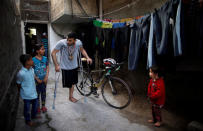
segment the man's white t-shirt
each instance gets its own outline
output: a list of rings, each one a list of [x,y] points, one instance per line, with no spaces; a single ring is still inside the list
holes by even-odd
[[[58,40],[56,47],[53,49],[60,50],[60,56],[61,54],[60,58],[61,56],[60,61],[60,68],[66,70],[70,70],[74,69],[78,67],[78,62],[77,57],[78,59],[79,51],[80,47],[82,47],[82,42],[78,39],[76,39],[75,45],[71,45],[74,46],[75,46],[74,49],[73,56],[72,54],[73,58],[71,61],[69,58],[68,46],[69,46],[67,43],[67,39],[63,39],[59,41]]]

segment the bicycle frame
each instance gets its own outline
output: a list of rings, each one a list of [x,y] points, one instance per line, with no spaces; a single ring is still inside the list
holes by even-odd
[[[82,78],[83,85],[81,85],[81,82],[77,85],[76,86],[79,92],[84,96],[88,96],[92,94],[96,96],[98,99],[99,94],[97,94],[97,89],[100,88],[101,88],[101,93],[104,100],[108,105],[114,108],[118,109],[122,109],[128,106],[129,105],[132,98],[130,89],[126,82],[121,79],[118,77],[114,76],[114,72],[120,70],[120,65],[124,63],[119,63],[112,65],[108,66],[107,64],[104,69],[98,70],[92,70],[89,68],[89,64],[85,70],[81,72],[85,74],[85,75],[83,79]],[[113,100],[117,100],[117,97],[122,98],[122,103],[116,102]],[[125,92],[124,95],[120,95],[123,91]],[[86,87],[88,91],[84,91]],[[112,98],[112,99],[110,98],[111,96]]]
[[[112,92],[115,92],[115,90],[113,86],[112,85],[110,78],[112,74],[111,75],[112,71],[112,68],[108,68],[101,70],[99,70],[89,71],[89,66],[88,68],[88,72],[91,78],[91,83],[92,87],[97,87],[98,88],[102,86],[105,86],[108,81],[112,90]],[[107,73],[100,75],[98,78],[98,82],[96,79],[94,82],[92,75],[93,73],[97,73],[95,72],[105,72]],[[118,66],[114,71],[114,72],[120,70],[120,66]],[[104,83],[104,80],[106,77],[106,81]]]

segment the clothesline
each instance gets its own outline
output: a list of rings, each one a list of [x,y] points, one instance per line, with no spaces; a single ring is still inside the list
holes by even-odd
[[[181,29],[181,0],[173,0],[169,1],[158,10],[155,10],[155,12],[148,14],[139,17],[116,20],[107,19],[103,20],[98,19],[93,21],[95,27],[95,42],[98,47],[102,57],[110,57],[112,52],[117,60],[122,60],[122,59],[126,53],[124,53],[124,49],[129,45],[128,66],[129,70],[133,70],[137,68],[140,57],[142,50],[147,50],[147,68],[157,64],[157,59],[156,55],[164,55],[168,53],[168,49],[170,45],[167,43],[172,43],[173,49],[170,53],[174,55],[174,56],[178,56],[182,55]],[[127,25],[129,21],[133,21],[130,27]],[[169,21],[173,20],[173,22]]]
[[[105,16],[119,11],[128,7],[128,8],[133,5],[135,5],[140,1],[142,0],[137,0],[133,2],[122,7],[120,7],[120,8],[104,14],[103,15],[99,15],[87,16],[79,16],[79,15],[76,17],[83,18],[97,18]]]

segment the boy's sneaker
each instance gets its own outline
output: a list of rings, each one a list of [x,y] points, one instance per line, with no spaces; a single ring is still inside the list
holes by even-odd
[[[41,109],[39,107],[37,110],[38,115],[39,114],[41,113]]]
[[[47,109],[44,105],[41,109],[43,113],[47,112]]]

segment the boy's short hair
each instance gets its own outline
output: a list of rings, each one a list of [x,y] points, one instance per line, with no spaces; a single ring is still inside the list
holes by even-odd
[[[161,73],[159,71],[159,67],[157,66],[153,66],[149,68],[151,69],[153,73],[157,74]]]
[[[29,60],[31,60],[29,59],[33,57],[29,54],[22,54],[20,57],[20,61],[23,66],[25,66],[26,62]]]
[[[77,36],[78,35],[74,32],[72,32],[68,34],[66,38],[68,39],[69,38],[73,38],[75,40]]]

